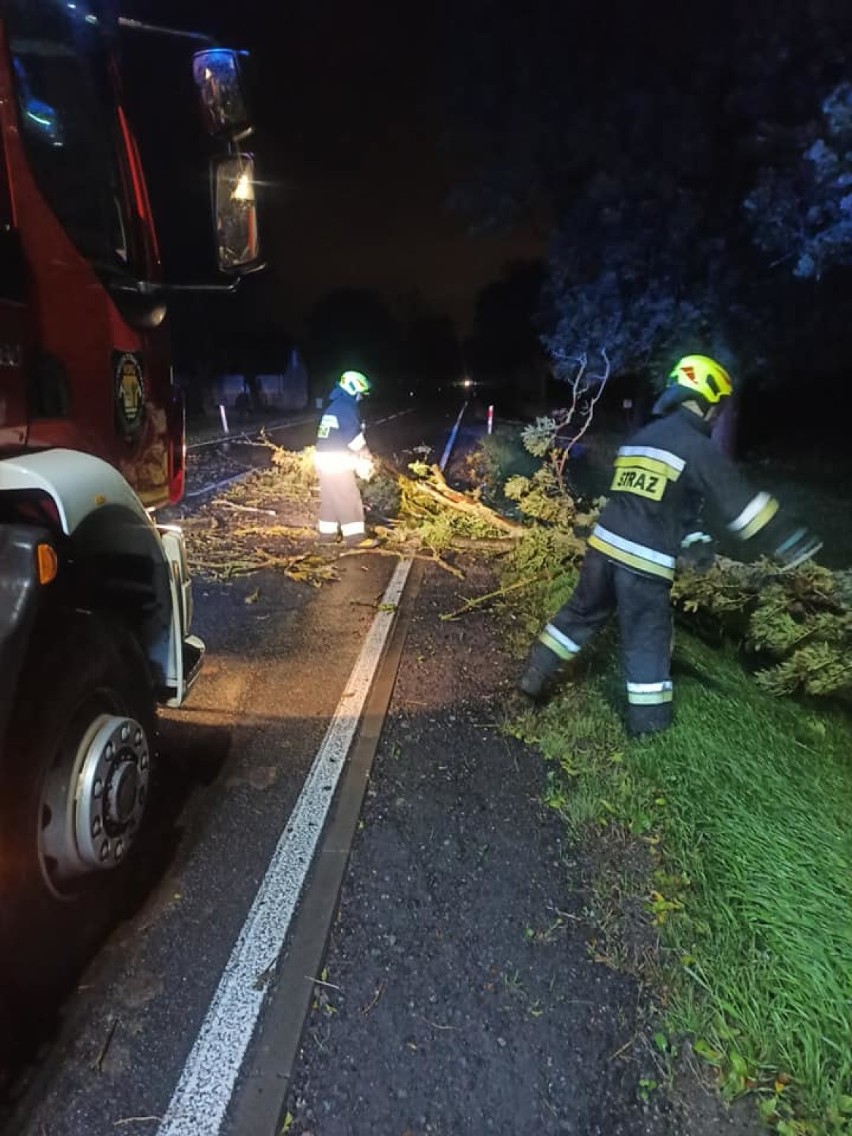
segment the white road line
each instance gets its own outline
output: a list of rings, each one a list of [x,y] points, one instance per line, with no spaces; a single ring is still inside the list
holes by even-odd
[[[247,478],[253,473],[257,472],[257,468],[252,468],[239,473],[197,489],[183,493],[185,498],[194,498],[205,494]]]
[[[454,445],[460,424],[468,404],[466,401],[462,407],[457,419],[448,439],[442,458],[439,464],[441,470],[444,470]]]
[[[367,424],[368,426],[379,425],[385,423],[414,412],[414,408],[406,408],[406,409],[376,420],[370,420]]]
[[[267,981],[277,964],[299,898],[335,794],[335,790],[377,668],[412,564],[409,559],[397,565],[339,704],[288,823],[280,839],[186,1063],[158,1132],[158,1136],[215,1136],[219,1133],[249,1044],[261,1012]]]
[[[156,1136],[219,1136],[242,1064],[262,1009],[267,981],[277,964],[334,797],[335,791],[412,565],[411,559],[398,563],[343,694],[233,950]],[[439,464],[442,471],[447,463],[466,405],[462,408]]]

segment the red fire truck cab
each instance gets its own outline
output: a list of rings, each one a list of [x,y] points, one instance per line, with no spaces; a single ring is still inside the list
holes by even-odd
[[[157,703],[180,706],[198,670],[204,646],[190,634],[192,606],[182,534],[175,528],[155,524],[153,510],[181,498],[184,475],[184,413],[173,388],[169,336],[169,302],[140,153],[122,95],[118,40],[129,33],[104,0],[0,0],[0,939],[21,905],[70,907],[108,875],[118,879],[142,827],[152,782]],[[211,251],[230,280],[259,266],[252,159],[240,147],[250,133],[237,53],[187,39],[187,59],[198,92],[199,128],[212,136]]]

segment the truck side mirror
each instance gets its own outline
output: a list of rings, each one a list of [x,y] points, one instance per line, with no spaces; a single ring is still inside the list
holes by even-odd
[[[193,55],[193,77],[198,90],[206,129],[212,137],[234,140],[244,138],[252,133],[253,128],[241,77],[238,53],[230,49],[216,48],[198,52]]]
[[[214,158],[213,171],[218,263],[221,271],[236,274],[245,273],[259,266],[260,254],[257,219],[253,158],[247,155]]]

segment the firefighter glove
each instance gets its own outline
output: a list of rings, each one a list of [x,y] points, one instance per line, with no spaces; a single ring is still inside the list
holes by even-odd
[[[371,479],[374,473],[374,463],[371,455],[361,455],[356,461],[355,470],[356,474],[361,480],[368,481]]]
[[[705,572],[712,568],[715,562],[715,551],[712,537],[706,533],[699,531],[695,531],[688,534],[683,538],[678,558],[678,566],[701,572]]]

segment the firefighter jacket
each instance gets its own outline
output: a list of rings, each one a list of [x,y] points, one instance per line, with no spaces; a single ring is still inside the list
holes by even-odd
[[[618,450],[608,499],[587,543],[615,562],[644,575],[672,581],[684,537],[695,527],[704,498],[712,501],[731,533],[743,541],[752,542],[757,554],[768,553],[778,558],[785,567],[792,567],[814,555],[822,544],[802,527],[779,516],[779,502],[767,492],[756,492],[710,439],[710,426],[698,415],[682,407],[645,425]]]
[[[354,470],[360,457],[367,456],[366,442],[356,399],[337,385],[331,393],[324,409],[318,428],[315,461],[317,469],[326,472],[337,472],[345,469]]]

